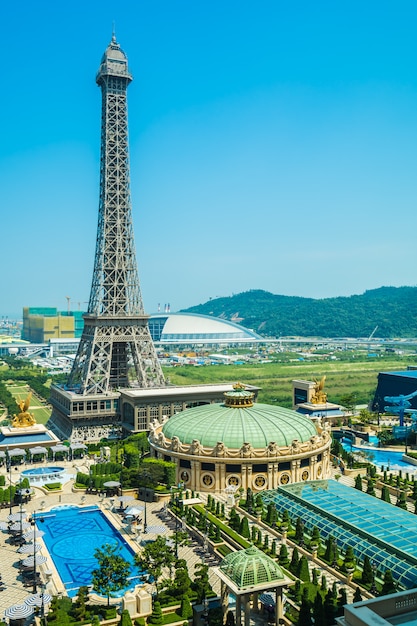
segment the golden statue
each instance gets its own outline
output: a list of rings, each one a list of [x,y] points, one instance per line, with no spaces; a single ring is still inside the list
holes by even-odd
[[[28,409],[30,405],[30,400],[33,392],[30,392],[25,400],[16,400],[16,405],[20,408],[20,412],[18,415],[14,415],[12,422],[12,426],[16,428],[22,428],[32,426],[37,423],[33,414],[28,412]]]
[[[316,404],[322,404],[327,402],[327,395],[324,391],[324,387],[326,376],[324,376],[319,380],[315,379],[314,393],[311,399],[311,403]]]

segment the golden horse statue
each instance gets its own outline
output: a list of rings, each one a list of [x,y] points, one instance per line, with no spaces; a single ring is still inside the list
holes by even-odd
[[[324,391],[324,387],[326,376],[324,376],[319,380],[315,379],[314,393],[311,399],[311,403],[316,404],[322,404],[327,402],[327,395]]]
[[[16,404],[20,409],[20,413],[14,416],[12,420],[12,426],[15,428],[22,428],[32,426],[37,423],[33,414],[28,411],[30,404],[30,400],[33,392],[30,392],[25,400],[16,400]]]

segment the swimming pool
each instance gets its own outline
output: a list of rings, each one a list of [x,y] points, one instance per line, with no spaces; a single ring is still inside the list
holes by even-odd
[[[37,468],[29,469],[22,471],[22,475],[27,476],[35,476],[40,475],[60,473],[66,470],[62,467],[39,467]]]
[[[37,484],[41,486],[46,483],[53,482],[65,482],[64,478],[66,474],[66,471],[64,467],[45,466],[23,470],[20,477],[29,479],[30,485],[35,485]]]
[[[94,557],[94,551],[107,543],[120,548],[119,554],[132,565],[129,589],[140,583],[141,572],[134,566],[134,552],[119,532],[115,529],[101,510],[95,506],[91,507],[63,506],[52,509],[41,515],[37,513],[36,520],[37,528],[45,532],[43,539],[68,595],[73,598],[77,593],[80,586],[88,586],[92,584],[91,571],[97,567],[97,561]]]
[[[417,472],[417,466],[413,465],[402,460],[403,452],[401,452],[386,450],[370,446],[359,446],[351,445],[350,442],[341,440],[343,447],[346,451],[356,453],[363,453],[368,460],[380,469],[382,465],[387,471],[392,470],[400,470],[413,474]]]

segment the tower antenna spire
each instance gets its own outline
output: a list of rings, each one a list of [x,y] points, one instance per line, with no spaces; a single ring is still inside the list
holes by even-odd
[[[88,310],[84,316],[84,328],[67,386],[51,390],[52,415],[49,422],[68,439],[79,437],[86,438],[90,427],[96,428],[103,436],[118,423],[121,427],[121,414],[118,410],[119,389],[132,387],[146,388],[166,386],[148,326],[148,317],[144,311],[138,274],[134,241],[131,204],[127,109],[127,88],[132,80],[126,56],[117,43],[114,36],[103,55],[96,79],[102,95],[99,209],[95,258]]]
[[[112,42],[115,43],[116,43],[116,39],[115,26],[115,22],[113,19],[112,26]]]

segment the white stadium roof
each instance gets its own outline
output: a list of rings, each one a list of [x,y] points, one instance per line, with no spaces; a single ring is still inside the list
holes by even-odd
[[[188,313],[167,313],[152,315],[149,320],[149,326],[152,337],[155,342],[163,344],[180,344],[205,343],[209,344],[226,343],[249,343],[258,342],[264,340],[262,337],[253,331],[233,322],[210,316]]]

